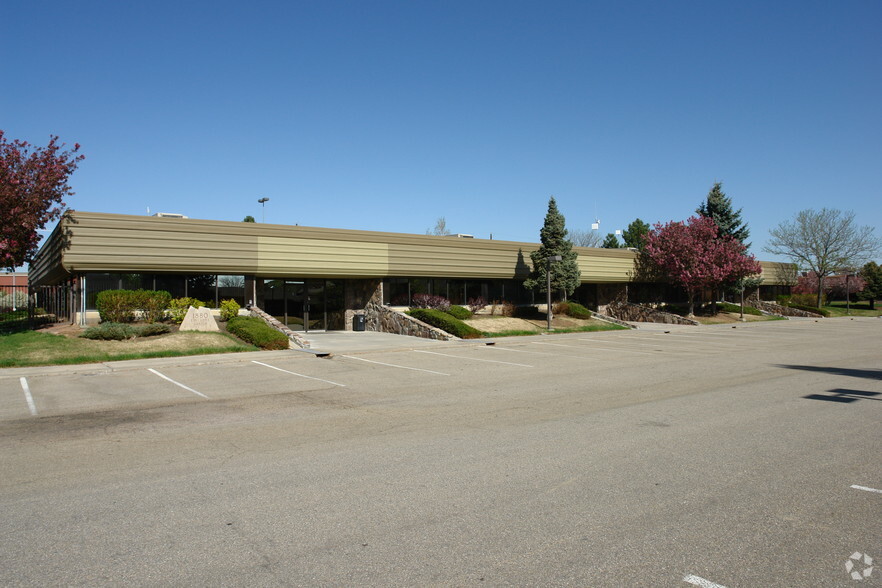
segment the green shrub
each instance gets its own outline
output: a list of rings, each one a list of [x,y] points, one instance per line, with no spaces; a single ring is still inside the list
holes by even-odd
[[[151,323],[143,326],[135,327],[137,337],[143,337],[154,336],[169,333],[171,329],[168,325],[160,323]]]
[[[466,324],[460,320],[445,312],[432,309],[413,309],[407,312],[411,316],[421,321],[461,338],[477,338],[481,337],[481,332]]]
[[[168,291],[139,290],[135,292],[137,298],[138,306],[143,312],[143,318],[146,323],[158,323],[165,318],[166,309],[170,306],[171,296]]]
[[[553,308],[553,313],[557,315],[566,315],[578,319],[588,319],[592,318],[592,312],[581,304],[570,301],[555,304]]]
[[[220,320],[225,322],[237,316],[241,306],[233,299],[220,301]]]
[[[269,326],[261,319],[254,317],[237,316],[230,319],[227,323],[227,331],[233,334],[244,341],[266,350],[289,349],[289,340],[285,335]]]
[[[128,290],[105,290],[98,293],[96,297],[96,306],[98,310],[101,322],[118,323],[124,323],[133,322],[135,318],[135,311],[138,307],[139,296],[134,291]]]
[[[137,334],[137,330],[132,326],[124,323],[104,322],[99,325],[86,329],[80,336],[84,338],[96,340],[122,340],[134,338]]]
[[[738,314],[740,314],[741,310],[741,306],[739,305],[726,302],[719,302],[718,305],[718,309],[723,312]],[[757,316],[762,316],[762,313],[758,309],[745,305],[744,308],[744,313]]]
[[[460,320],[464,320],[469,318],[472,316],[472,312],[468,309],[464,307],[456,305],[451,305],[445,312],[456,318]]]
[[[789,299],[786,303],[786,305],[795,307],[800,306],[804,306],[814,308],[816,308],[817,300],[817,294],[803,293],[801,294],[794,294],[790,295]],[[822,297],[822,304],[824,304],[826,297]]]
[[[190,306],[197,308],[201,308],[207,305],[197,299],[189,297],[183,297],[181,298],[172,299],[169,304],[168,316],[171,321],[179,325],[183,321]]]

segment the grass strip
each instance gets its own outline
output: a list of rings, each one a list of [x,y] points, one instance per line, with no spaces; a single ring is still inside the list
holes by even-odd
[[[219,333],[218,345],[202,345],[195,347],[179,349],[158,349],[138,351],[123,349],[108,352],[107,347],[120,344],[120,342],[101,342],[30,331],[0,336],[0,368],[15,367],[26,367],[46,365],[68,365],[166,357],[178,357],[195,355],[228,353],[259,350],[255,347],[245,344],[227,334]]]

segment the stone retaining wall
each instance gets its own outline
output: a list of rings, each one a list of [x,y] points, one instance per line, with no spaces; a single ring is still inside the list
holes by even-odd
[[[626,327],[630,329],[637,328],[632,325],[624,321],[608,315],[592,311],[592,318],[606,322]]]
[[[301,335],[295,332],[261,309],[255,306],[251,306],[250,315],[254,317],[260,318],[269,326],[287,336],[291,343],[301,348],[308,349],[310,345],[308,341],[304,339]]]
[[[609,304],[606,309],[606,314],[613,317],[624,321],[662,323],[667,324],[693,325],[696,326],[701,323],[678,315],[657,310],[649,307],[622,301],[616,301]]]
[[[764,312],[779,316],[788,316],[808,318],[821,318],[824,316],[819,314],[770,302],[762,301],[754,298],[745,300],[745,304]]]
[[[365,330],[426,338],[436,340],[459,340],[459,338],[402,312],[388,307],[382,304],[383,296],[382,283],[380,282],[375,288],[363,311],[365,318]]]

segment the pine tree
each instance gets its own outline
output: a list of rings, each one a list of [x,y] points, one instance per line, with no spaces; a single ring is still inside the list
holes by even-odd
[[[621,248],[621,246],[616,235],[613,233],[608,233],[602,243],[600,247],[610,249],[617,248]]]
[[[530,253],[532,264],[532,270],[529,277],[523,282],[526,288],[538,288],[539,292],[546,293],[546,269],[549,256],[560,255],[563,260],[551,263],[551,285],[552,291],[562,291],[564,300],[571,295],[579,284],[580,272],[576,260],[578,255],[572,249],[572,243],[567,238],[567,232],[565,228],[565,218],[558,210],[555,199],[551,197],[549,201],[548,208],[543,227],[540,231],[540,248],[536,251]]]
[[[632,221],[623,232],[623,238],[625,247],[638,249],[642,251],[645,245],[646,237],[650,230],[650,226],[639,218]]]
[[[742,209],[733,210],[731,199],[721,190],[722,182],[715,182],[704,201],[696,211],[700,216],[711,218],[717,225],[721,236],[728,235],[733,237],[749,248],[751,243],[745,242],[749,235],[747,224],[742,222],[741,215]]]

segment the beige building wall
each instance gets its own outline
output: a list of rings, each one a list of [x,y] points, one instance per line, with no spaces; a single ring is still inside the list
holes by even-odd
[[[43,247],[31,267],[31,283],[35,285],[55,283],[70,275],[89,272],[138,273],[244,274],[278,278],[295,277],[357,278],[430,277],[489,279],[525,278],[530,270],[530,252],[538,248],[538,244],[491,240],[237,222],[152,217],[84,212],[73,212],[64,218]],[[630,281],[635,257],[633,251],[576,247],[582,283],[622,283]],[[783,273],[779,264],[764,262],[766,284],[774,283]]]

